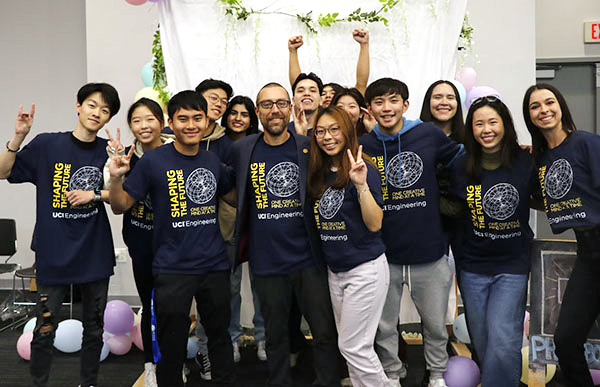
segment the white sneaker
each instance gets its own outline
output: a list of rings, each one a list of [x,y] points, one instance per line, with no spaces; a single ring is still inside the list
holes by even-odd
[[[187,383],[187,376],[190,372],[185,363],[183,364],[182,373],[182,378],[184,385]]]
[[[390,387],[401,387],[401,385],[399,379],[400,378],[389,378],[388,385]]]
[[[257,344],[257,356],[261,361],[265,361],[267,360],[266,347],[266,343],[264,340],[260,340]]]
[[[148,362],[144,364],[145,371],[144,374],[144,386],[147,387],[158,387],[156,376],[156,365],[150,362]]]
[[[436,378],[430,378],[428,385],[428,387],[448,387],[445,381],[442,377],[438,377]]]
[[[240,362],[241,358],[240,350],[239,349],[239,345],[237,341],[233,343],[232,342],[233,350],[233,357],[234,363],[236,363]]]
[[[207,354],[200,352],[199,351],[195,357],[195,361],[198,366],[199,366],[200,370],[200,375],[203,380],[211,380],[211,365],[210,360]]]

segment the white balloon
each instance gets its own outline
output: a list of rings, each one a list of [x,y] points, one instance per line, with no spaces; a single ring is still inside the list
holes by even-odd
[[[465,314],[461,313],[455,320],[453,326],[453,332],[456,338],[461,342],[467,344],[471,343],[469,335],[467,328]]]
[[[60,322],[56,331],[54,342],[54,346],[59,350],[63,352],[70,353],[76,352],[80,350],[82,345],[83,329],[82,322],[74,319],[69,319]]]

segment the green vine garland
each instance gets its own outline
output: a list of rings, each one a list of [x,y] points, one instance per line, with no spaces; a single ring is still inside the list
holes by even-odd
[[[153,89],[158,91],[160,100],[163,102],[165,106],[168,105],[171,95],[167,90],[167,84],[166,73],[163,55],[159,25],[154,33],[154,38],[152,46],[153,62],[152,60],[153,78]]]

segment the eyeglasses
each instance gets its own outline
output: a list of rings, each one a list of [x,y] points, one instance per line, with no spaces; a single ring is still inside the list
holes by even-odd
[[[270,100],[265,100],[257,103],[262,108],[267,110],[271,110],[275,104],[279,109],[285,109],[289,107],[290,105],[290,101],[288,100],[278,100],[274,101]]]
[[[219,98],[219,96],[215,94],[210,94],[207,96],[207,100],[214,104],[220,101],[222,104],[227,105],[228,101],[228,99],[226,98]]]
[[[474,105],[481,103],[484,101],[486,101],[492,103],[496,102],[497,101],[501,101],[500,97],[496,95],[487,95],[489,96],[485,96],[474,99],[471,100],[471,106]]]
[[[327,132],[333,137],[337,136],[340,132],[340,127],[338,126],[332,126],[334,127],[324,128],[316,128],[314,131],[315,137],[319,139],[323,138]]]

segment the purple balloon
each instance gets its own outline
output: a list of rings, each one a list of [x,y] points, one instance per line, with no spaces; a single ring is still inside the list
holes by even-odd
[[[467,94],[465,105],[468,110],[472,103],[479,98],[487,96],[494,96],[501,100],[503,100],[499,92],[493,88],[486,86],[480,86],[476,87],[473,87]]]
[[[592,369],[594,370],[590,370],[590,371],[594,385],[599,385],[600,383],[600,370]]]
[[[480,382],[480,372],[476,363],[472,360],[463,356],[452,356],[447,363],[447,369],[443,376],[448,387],[476,387]]]
[[[134,322],[134,314],[130,306],[126,302],[119,300],[114,300],[107,303],[104,315],[104,330],[114,335],[122,335],[128,332],[132,329]]]

